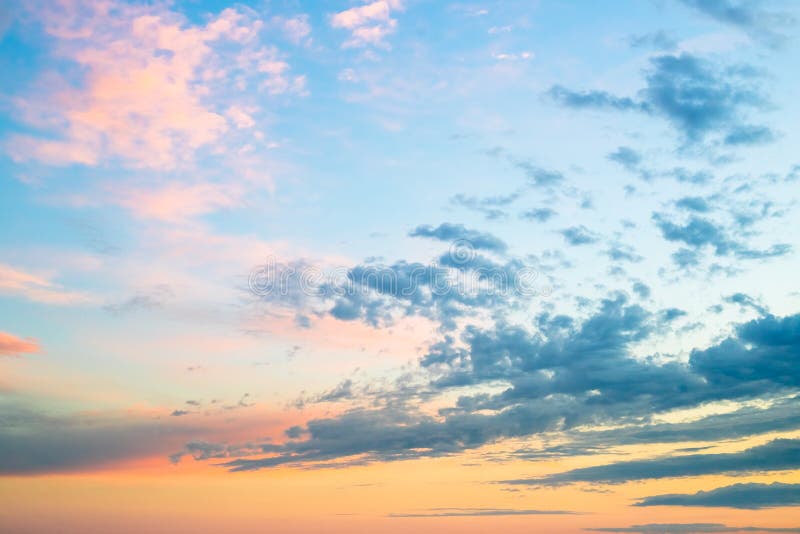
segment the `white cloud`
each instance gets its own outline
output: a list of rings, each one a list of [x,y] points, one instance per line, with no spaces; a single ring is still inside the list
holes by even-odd
[[[401,0],[378,0],[370,3],[334,14],[331,18],[331,26],[335,28],[346,29],[351,32],[351,37],[342,44],[344,48],[369,46],[388,47],[384,39],[396,30],[397,24],[396,19],[391,18],[392,11],[400,11],[404,8]]]

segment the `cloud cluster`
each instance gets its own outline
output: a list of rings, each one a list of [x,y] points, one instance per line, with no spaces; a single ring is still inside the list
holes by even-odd
[[[77,77],[49,73],[29,95],[17,97],[18,116],[29,130],[48,132],[44,134],[19,133],[7,139],[6,149],[15,160],[33,160],[55,165],[72,164],[96,165],[111,160],[135,167],[170,169],[192,160],[196,151],[220,141],[231,125],[224,108],[209,98],[211,93],[223,101],[250,81],[261,84],[268,93],[303,92],[304,78],[288,75],[289,67],[274,48],[260,45],[259,35],[264,23],[250,10],[227,8],[203,25],[192,24],[182,16],[161,6],[130,5],[114,2],[84,3],[31,4],[50,39],[54,40],[57,55],[79,67]],[[240,112],[230,120],[240,127],[244,116]]]
[[[749,65],[721,67],[703,58],[685,52],[678,55],[661,55],[653,57],[645,74],[645,85],[636,97],[621,97],[605,91],[576,91],[557,85],[547,92],[552,99],[564,106],[577,109],[601,109],[621,111],[636,111],[665,118],[681,135],[684,146],[701,145],[713,136],[716,142],[725,145],[742,145],[768,142],[774,138],[773,132],[765,126],[748,123],[747,110],[762,110],[769,104],[757,85],[762,74]],[[625,165],[636,165],[634,152],[626,151],[612,156]]]
[[[270,444],[268,457],[235,459],[225,465],[234,470],[250,470],[286,464],[345,464],[451,454],[504,439],[604,424],[644,423],[656,414],[694,407],[713,401],[740,401],[791,393],[800,387],[797,359],[792,357],[800,335],[800,315],[781,318],[768,315],[738,326],[730,336],[705,349],[695,349],[686,363],[673,359],[634,357],[632,349],[658,331],[665,312],[652,313],[620,296],[604,300],[588,318],[541,314],[536,321],[536,331],[499,321],[490,328],[467,326],[458,338],[449,335],[431,347],[420,363],[428,382],[397,391],[392,403],[375,408],[356,408],[335,417],[310,420],[302,431],[303,439],[277,446]],[[515,481],[520,484],[556,484],[574,481],[616,482],[626,480],[638,473],[644,478],[763,469],[789,469],[798,467],[797,441],[778,440],[766,445],[731,455],[695,455],[587,468],[541,479]],[[423,413],[412,400],[438,395],[466,386],[489,386],[503,386],[499,392],[462,394],[454,405],[439,408],[437,414]],[[659,431],[635,439],[659,441]],[[780,422],[766,418],[766,430],[779,427]],[[692,430],[673,428],[676,435]],[[753,428],[753,421],[742,423]]]

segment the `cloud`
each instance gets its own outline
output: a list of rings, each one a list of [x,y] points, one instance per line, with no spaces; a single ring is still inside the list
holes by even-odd
[[[42,473],[71,472],[99,468],[122,461],[155,456],[164,456],[191,438],[199,429],[179,426],[145,417],[102,415],[82,416],[60,416],[44,414],[13,403],[0,402],[0,475],[25,475]]]
[[[635,506],[678,506],[701,507],[723,507],[745,509],[760,509],[800,505],[800,484],[787,484],[775,482],[771,484],[751,483],[741,483],[706,491],[702,491],[692,494],[670,494],[650,496],[636,503]]]
[[[343,48],[374,46],[388,48],[385,38],[396,30],[397,20],[391,17],[393,11],[403,11],[403,0],[377,0],[372,2],[336,13],[331,16],[330,23],[333,28],[350,30],[351,37],[342,44]]]
[[[43,274],[37,274],[24,271],[6,264],[0,263],[0,294],[20,297],[35,302],[54,305],[70,305],[90,302],[90,298],[86,295],[80,293],[67,290],[52,281],[50,276]]]
[[[523,171],[528,178],[532,186],[539,187],[546,187],[556,185],[564,180],[563,174],[559,172],[545,169],[525,160],[516,160],[512,158],[510,160],[513,165]]]
[[[226,9],[202,25],[193,25],[181,16],[161,6],[132,5],[112,2],[82,4],[73,2],[32,4],[48,35],[57,41],[56,55],[79,67],[80,79],[67,79],[55,74],[41,81],[26,95],[17,98],[18,114],[29,130],[47,130],[49,135],[17,134],[7,139],[6,148],[16,161],[35,160],[54,165],[80,164],[93,165],[113,161],[134,167],[170,169],[191,161],[198,150],[211,147],[222,151],[221,141],[230,128],[220,103],[238,92],[237,85],[260,80],[274,93],[296,90],[297,79],[291,81],[286,78],[287,65],[276,60],[274,50],[260,45],[257,37],[264,23],[248,10]],[[281,64],[281,72],[262,67]],[[241,117],[233,121],[242,124]]]
[[[243,188],[234,184],[213,183],[205,182],[195,183],[170,182],[152,188],[124,189],[115,193],[114,201],[128,209],[137,217],[175,223],[179,223],[226,208],[238,206],[244,194]]]
[[[740,292],[724,297],[725,302],[736,304],[744,308],[750,308],[762,315],[768,315],[768,309],[760,304],[759,304],[757,300],[750,296]]]
[[[631,440],[638,443],[708,436],[708,428],[719,428],[718,436],[727,432],[768,431],[773,428],[797,428],[795,400],[779,409],[790,412],[778,418],[778,412],[738,413],[744,419],[712,419],[700,425],[640,426],[655,414],[695,407],[714,401],[739,401],[790,394],[800,386],[797,359],[790,356],[800,334],[800,316],[776,317],[768,316],[738,325],[732,335],[705,349],[695,349],[686,363],[674,358],[633,356],[630,350],[661,329],[662,313],[652,313],[618,295],[604,301],[584,319],[544,313],[534,318],[536,332],[497,319],[493,327],[466,326],[458,339],[449,334],[430,347],[419,363],[427,379],[410,388],[405,385],[382,393],[365,407],[356,407],[336,416],[308,421],[304,428],[306,439],[271,446],[269,457],[236,459],[225,465],[235,471],[247,471],[287,464],[337,466],[453,454],[505,439],[606,424],[637,423],[637,427],[594,436],[598,441]],[[797,469],[800,440],[779,440],[739,453],[678,456],[588,468],[542,478],[511,481],[516,484],[557,484],[574,481],[621,482],[634,477],[648,478],[759,470]],[[460,387],[490,385],[503,387],[493,393],[479,392],[461,395],[454,404],[441,406],[435,416],[418,411],[412,399],[432,399]]]
[[[742,125],[732,129],[725,137],[723,142],[727,145],[746,145],[765,144],[775,140],[775,135],[769,128],[762,126]]]
[[[749,526],[737,527],[727,526],[723,524],[713,523],[673,524],[655,524],[650,524],[636,525],[629,527],[590,528],[585,530],[600,532],[632,533],[641,534],[690,534],[713,533],[772,532],[793,533],[800,532],[800,528],[785,528],[755,527]]]
[[[685,223],[675,223],[659,213],[654,213],[652,219],[667,241],[680,242],[691,248],[679,251],[673,258],[679,266],[695,265],[699,260],[699,252],[706,247],[711,248],[716,256],[734,256],[739,259],[762,259],[784,255],[791,252],[791,246],[787,244],[774,244],[770,248],[762,250],[749,248],[746,244],[731,237],[725,228],[707,218],[692,214]],[[696,207],[701,205],[691,201],[687,201]]]
[[[771,442],[735,453],[695,454],[630,461],[576,469],[539,478],[507,480],[503,483],[515,485],[558,485],[567,483],[582,482],[617,484],[637,480],[688,477],[725,474],[741,474],[755,472],[792,470],[800,468],[800,439],[776,439]]]
[[[537,208],[525,211],[520,214],[520,218],[531,221],[534,221],[542,223],[546,222],[558,214],[556,211],[550,208]]]
[[[506,251],[507,245],[502,240],[491,234],[470,229],[461,224],[443,223],[437,227],[433,227],[429,225],[421,225],[409,232],[409,236],[414,237],[425,237],[447,242],[463,241],[473,248],[501,254]]]
[[[709,212],[711,208],[706,200],[701,197],[690,197],[686,196],[676,201],[676,207],[686,210],[695,212],[704,213]]]
[[[663,51],[674,50],[678,45],[677,41],[665,32],[662,30],[650,33],[631,35],[628,39],[628,44],[634,48],[650,48]]]
[[[436,508],[425,512],[415,513],[396,513],[390,514],[390,517],[405,518],[444,517],[469,517],[514,516],[549,515],[573,515],[577,512],[554,510],[518,509],[465,508]]]
[[[591,91],[577,92],[557,85],[548,90],[548,95],[561,105],[577,109],[607,109],[621,111],[637,111],[666,118],[681,135],[686,146],[704,143],[713,134],[721,134],[725,143],[734,145],[762,143],[772,139],[773,135],[770,129],[761,125],[753,125],[746,122],[746,109],[762,109],[768,104],[756,82],[760,76],[755,69],[746,65],[723,68],[715,65],[709,61],[688,53],[677,55],[660,55],[650,59],[650,67],[645,72],[646,85],[639,91],[638,98],[620,97],[604,91]],[[612,156],[629,168],[638,162],[632,162],[633,153],[625,151]]]
[[[572,108],[579,109],[613,109],[621,111],[628,111],[632,110],[645,111],[650,111],[646,103],[638,102],[629,97],[619,97],[605,91],[588,91],[576,92],[559,85],[555,85],[547,93],[550,97],[562,105]]]
[[[309,22],[309,17],[306,13],[292,17],[288,17],[276,16],[271,19],[272,23],[277,25],[289,40],[295,44],[303,44],[307,45],[311,44],[311,38],[309,37],[312,31],[312,28]]]
[[[783,45],[788,38],[776,30],[781,27],[792,26],[797,22],[792,13],[768,11],[760,8],[761,1],[727,0],[681,0],[681,2],[724,24],[741,29],[756,40],[774,48]]]
[[[609,154],[608,157],[611,161],[617,162],[627,169],[632,171],[637,169],[642,160],[641,155],[636,151],[630,147],[620,146],[616,151]]]
[[[516,192],[508,195],[501,195],[485,197],[482,198],[460,194],[453,196],[450,200],[451,204],[457,205],[476,212],[483,214],[487,220],[495,220],[507,217],[507,213],[501,209],[514,203],[522,194],[521,192]]]
[[[584,226],[575,226],[564,229],[560,231],[567,243],[573,246],[577,246],[595,243],[599,241],[599,237]]]
[[[40,351],[40,346],[36,341],[28,339],[23,339],[8,333],[0,331],[0,356],[10,356],[24,354],[36,353]]]

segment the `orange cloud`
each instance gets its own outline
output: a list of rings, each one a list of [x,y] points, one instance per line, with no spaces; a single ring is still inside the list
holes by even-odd
[[[39,352],[40,349],[39,344],[32,340],[22,339],[11,334],[0,331],[0,355],[5,356]]]

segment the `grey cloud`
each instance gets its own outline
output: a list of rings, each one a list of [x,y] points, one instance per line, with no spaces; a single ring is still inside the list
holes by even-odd
[[[788,38],[776,30],[781,27],[793,26],[796,21],[792,13],[768,11],[760,7],[761,1],[723,0],[680,0],[684,4],[697,10],[721,23],[735,27],[744,31],[755,39],[771,47],[780,47]]]
[[[12,403],[0,402],[0,474],[21,475],[88,470],[116,462],[166,454],[205,430],[196,426],[180,425],[170,418],[165,420],[136,418],[109,415],[105,416],[96,415],[91,417],[51,415],[31,410]]]
[[[731,237],[725,228],[709,219],[692,214],[685,223],[677,223],[669,219],[664,214],[654,213],[652,219],[666,240],[685,244],[690,248],[679,252],[679,256],[672,256],[678,265],[685,266],[696,264],[699,259],[698,254],[702,249],[707,247],[711,248],[716,256],[725,256],[732,255],[739,259],[763,259],[788,254],[792,250],[789,244],[774,244],[770,248],[762,250],[752,249],[742,242]]]
[[[546,222],[558,214],[553,209],[549,208],[536,208],[521,213],[520,218],[531,221],[534,221],[542,223]]]
[[[800,440],[788,439],[777,439],[771,442],[735,453],[699,454],[630,461],[576,469],[539,478],[506,480],[505,483],[515,485],[557,485],[578,482],[616,484],[636,480],[700,476],[714,474],[738,474],[754,472],[791,470],[800,468]]]
[[[437,227],[433,227],[429,225],[422,225],[417,227],[410,232],[408,236],[415,237],[425,237],[447,242],[459,241],[460,240],[467,241],[473,248],[498,253],[505,253],[507,246],[502,240],[491,234],[467,228],[460,224],[442,223]]]
[[[787,484],[775,482],[771,484],[749,483],[736,484],[707,491],[702,491],[692,494],[669,494],[649,496],[636,503],[635,506],[680,506],[703,507],[724,507],[744,509],[759,509],[800,505],[800,484]]]
[[[629,527],[620,527],[590,528],[585,530],[600,532],[630,533],[643,534],[690,534],[713,533],[772,532],[794,533],[800,532],[800,528],[778,528],[746,526],[740,527],[733,527],[722,524],[714,523],[670,524],[654,524],[648,524],[636,525]]]
[[[573,246],[577,246],[595,243],[599,241],[599,237],[593,232],[584,226],[580,225],[567,228],[560,231],[567,243]]]
[[[605,91],[588,91],[576,92],[559,85],[555,85],[548,92],[548,96],[565,106],[580,109],[600,109],[604,108],[625,111],[633,110],[648,111],[650,107],[645,103],[639,102],[629,97],[620,97]]]
[[[691,54],[683,53],[679,55],[662,55],[651,58],[650,67],[645,73],[645,86],[641,89],[637,98],[619,97],[604,91],[576,92],[560,86],[553,86],[547,94],[563,106],[580,109],[608,109],[620,111],[638,111],[663,117],[682,135],[685,145],[702,144],[711,133],[720,133],[727,144],[745,144],[762,143],[771,139],[773,134],[766,126],[747,124],[745,114],[747,109],[763,109],[767,104],[765,97],[761,94],[755,81],[759,76],[756,70],[746,65],[723,68]],[[609,156],[627,167],[638,165],[635,152],[623,149]]]
[[[697,406],[711,401],[752,399],[797,391],[800,379],[797,358],[791,356],[800,342],[800,315],[781,318],[768,316],[739,325],[729,337],[706,349],[695,349],[686,363],[631,357],[630,348],[659,330],[659,317],[619,296],[606,300],[586,320],[560,315],[541,314],[536,320],[537,332],[499,322],[492,328],[467,327],[458,340],[451,336],[432,346],[420,362],[431,381],[386,397],[392,402],[373,408],[356,408],[336,417],[309,421],[304,429],[306,440],[273,446],[271,457],[237,459],[226,465],[233,470],[251,470],[286,464],[319,464],[326,461],[338,465],[451,454],[502,439],[556,431],[569,431],[585,425],[632,421],[640,426],[635,430],[606,433],[607,442],[708,438],[703,426],[640,427],[654,413]],[[767,468],[778,469],[781,457],[787,466],[798,462],[795,442],[784,440],[744,453],[659,459],[630,466],[614,464],[554,476],[550,483],[578,480],[623,480],[634,475],[685,476],[695,473]],[[506,389],[497,393],[476,393],[460,397],[455,404],[439,410],[439,418],[415,412],[405,400],[421,395],[435,395],[459,386],[506,383]],[[780,420],[775,413],[749,416],[745,411],[736,426],[731,419],[709,419],[704,425],[754,432],[796,426],[798,417]],[[602,444],[603,435],[594,435],[593,447]],[[785,409],[795,412],[796,404],[789,403]]]
[[[483,214],[487,220],[494,220],[506,218],[508,214],[501,208],[509,206],[522,196],[522,192],[516,192],[506,195],[483,197],[467,196],[462,194],[456,195],[450,199],[451,204],[463,207],[470,210]]]

